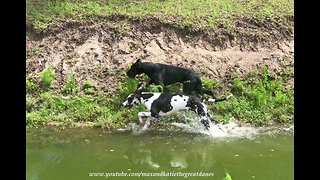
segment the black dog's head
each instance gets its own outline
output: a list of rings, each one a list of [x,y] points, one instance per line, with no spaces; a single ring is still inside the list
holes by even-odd
[[[127,73],[128,76],[132,78],[134,78],[137,74],[141,74],[143,73],[142,68],[142,64],[140,59],[138,59],[131,67],[129,71]]]

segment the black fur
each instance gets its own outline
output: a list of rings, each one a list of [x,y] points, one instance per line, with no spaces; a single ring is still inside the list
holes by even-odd
[[[183,68],[170,65],[163,64],[146,62],[142,63],[139,58],[131,67],[127,74],[129,77],[134,78],[136,75],[144,73],[147,74],[150,79],[147,85],[148,86],[151,84],[162,85],[160,86],[164,87],[173,83],[179,82],[183,83],[183,93],[190,95],[195,95],[194,92],[201,95],[206,94],[211,95],[215,99],[216,99],[214,95],[211,91],[205,90],[202,88],[202,84],[201,80],[198,75],[194,72],[188,69]]]
[[[200,118],[201,123],[209,130],[209,121],[214,122],[212,123],[217,123],[210,115],[207,111],[206,105],[204,103],[205,100],[195,96],[188,96],[179,94],[157,93],[141,93],[141,91],[137,91],[136,93],[129,95],[127,99],[123,104],[124,107],[132,108],[132,107],[140,104],[144,104],[149,112],[140,112],[138,115],[140,122],[144,122],[140,116],[147,116],[158,119],[161,116],[165,116],[175,112],[183,109],[188,110],[195,112]],[[146,122],[145,127],[149,126]],[[140,115],[139,114],[143,113]]]
[[[172,110],[173,108],[170,103],[173,95],[171,94],[166,93],[162,93],[159,97],[158,99],[154,100],[151,106],[151,116],[157,118],[159,117],[159,112],[162,111],[164,113],[166,113]]]

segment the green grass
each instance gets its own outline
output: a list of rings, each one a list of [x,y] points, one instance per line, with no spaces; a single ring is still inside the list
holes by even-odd
[[[70,18],[80,21],[84,19],[99,17],[109,17],[115,15],[121,15],[135,19],[142,19],[147,16],[152,16],[158,18],[163,22],[182,27],[189,26],[195,29],[199,29],[207,31],[217,27],[226,29],[232,32],[236,31],[236,22],[240,19],[252,19],[263,22],[265,21],[286,23],[288,17],[293,17],[294,13],[294,0],[142,0],[138,1],[134,0],[110,0],[106,1],[100,0],[91,0],[87,1],[75,0],[54,1],[42,0],[26,0],[26,19],[27,25],[31,25],[36,29],[44,30],[50,27],[50,23],[55,20],[64,20]]]
[[[102,93],[92,90],[92,93],[87,93],[86,89],[93,87],[90,82],[86,82],[82,85],[78,84],[74,78],[72,88],[77,90],[70,93],[65,93],[65,91],[58,92],[53,89],[43,87],[40,82],[34,82],[31,77],[26,80],[26,123],[27,127],[32,127],[50,123],[51,122],[58,122],[62,127],[90,123],[97,127],[101,127],[110,129],[117,128],[125,128],[130,123],[139,123],[137,115],[138,111],[145,111],[145,106],[138,106],[130,110],[126,109],[122,105],[128,95],[136,90],[138,84],[138,80],[127,78],[120,80],[118,90],[114,93]],[[217,96],[225,96],[231,93],[235,96],[226,101],[215,103],[208,103],[208,108],[210,112],[217,121],[226,123],[233,119],[243,123],[247,123],[260,126],[274,124],[291,124],[294,120],[294,92],[293,87],[289,89],[284,88],[284,84],[287,79],[280,76],[274,76],[268,73],[267,66],[263,65],[263,72],[260,73],[256,70],[250,72],[245,78],[241,79],[236,75],[230,76],[226,84],[232,84],[227,86],[216,80],[204,79],[203,86],[215,92],[216,88],[225,88],[226,94]],[[168,86],[171,93],[179,93],[179,85]],[[162,123],[165,124],[171,121],[171,116],[163,118]],[[149,87],[149,90],[153,88]]]
[[[232,180],[231,175],[227,173],[226,172],[226,177],[222,180]]]
[[[294,120],[294,89],[284,89],[284,83],[287,79],[280,76],[275,77],[268,73],[266,66],[264,64],[263,71],[260,75],[257,70],[253,71],[242,80],[235,75],[230,81],[232,84],[230,92],[235,96],[228,101],[214,104],[210,106],[214,111],[214,115],[218,121],[227,122],[232,119],[236,119],[245,123],[249,123],[257,125],[284,124],[291,124]]]
[[[78,89],[78,91],[72,91],[72,93],[66,94],[64,90],[60,93],[53,90],[49,90],[43,91],[40,85],[35,82],[33,82],[26,80],[27,84],[26,105],[26,123],[27,127],[35,127],[53,122],[58,122],[62,127],[67,126],[77,126],[77,124],[84,124],[91,122],[97,127],[101,127],[110,129],[124,127],[130,122],[137,122],[137,113],[142,110],[143,107],[138,107],[132,110],[127,109],[122,107],[122,104],[126,98],[122,93],[124,92],[133,93],[136,89],[133,84],[123,87],[119,87],[120,90],[118,94],[105,94],[92,92],[88,94],[87,89],[91,87],[89,82],[84,83],[82,91],[77,83],[72,86]],[[137,81],[126,81],[130,83],[134,83]]]
[[[129,119],[128,117],[134,121],[133,116],[138,112],[132,111],[132,113],[126,109],[119,107],[120,103],[115,104],[114,101],[120,102],[118,97],[112,97],[105,95],[98,96],[86,95],[79,95],[65,96],[61,94],[57,94],[53,92],[45,92],[36,97],[32,97],[27,95],[26,106],[26,122],[28,127],[31,127],[49,123],[50,122],[57,122],[61,124],[61,126],[70,126],[75,125],[78,123],[84,123],[93,122],[95,126],[101,127],[105,127],[110,129],[114,128],[123,127],[128,123]]]

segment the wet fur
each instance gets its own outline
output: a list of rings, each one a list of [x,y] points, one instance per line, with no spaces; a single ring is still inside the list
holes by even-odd
[[[150,120],[159,118],[161,116],[166,116],[178,111],[183,110],[188,110],[192,111],[196,113],[200,119],[201,123],[209,130],[209,121],[216,123],[216,122],[210,115],[207,110],[207,106],[203,103],[207,100],[194,96],[190,95],[173,94],[165,93],[154,93],[146,92],[142,93],[139,89],[134,93],[129,95],[127,99],[123,104],[124,108],[125,107],[131,108],[137,105],[144,104],[149,112],[139,112],[138,115],[140,122],[143,123],[144,122],[142,117],[148,117],[143,129],[147,129],[150,124]],[[211,101],[214,102],[214,100]]]

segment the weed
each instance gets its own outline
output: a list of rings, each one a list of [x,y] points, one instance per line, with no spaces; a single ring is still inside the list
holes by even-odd
[[[226,177],[222,180],[232,180],[231,175],[227,173],[226,172]]]
[[[238,77],[233,77],[231,91],[237,98],[232,98],[227,102],[223,102],[215,104],[214,106],[216,110],[216,118],[221,121],[226,122],[231,118],[235,118],[241,121],[252,123],[260,125],[267,124],[271,122],[286,123],[292,123],[294,118],[293,112],[294,110],[294,96],[292,90],[285,90],[281,80],[277,79],[267,72],[267,66],[263,65],[263,71],[260,75],[255,71],[249,75],[243,80]]]
[[[217,88],[221,87],[221,85],[219,81],[220,80],[211,80],[207,78],[204,78],[203,80],[203,84],[202,84],[204,89],[211,90],[211,91]]]
[[[245,90],[245,86],[246,82],[242,82],[239,78],[235,78],[232,83],[233,83],[233,86],[231,88],[231,92],[236,95],[243,95],[243,94]]]
[[[63,88],[63,92],[65,92],[67,94],[73,93],[74,95],[76,92],[76,82],[75,78],[76,74],[74,73],[72,73],[69,80],[69,75],[70,74],[66,73],[66,85],[64,89]]]
[[[86,94],[94,94],[94,90],[90,87],[92,87],[92,83],[87,81],[83,83],[83,86],[82,86],[85,93]]]
[[[86,80],[83,84],[83,89],[90,88],[92,87],[92,83],[87,81]]]
[[[153,89],[152,87],[150,91],[153,92],[163,92],[163,87],[160,85],[156,85],[158,86],[154,86]]]
[[[39,76],[41,79],[42,84],[41,84],[43,89],[46,90],[48,90],[50,88],[51,84],[51,83],[53,80],[55,76],[55,74],[56,73],[52,72],[51,67],[50,65],[47,69],[40,73],[39,72]]]
[[[87,88],[84,90],[86,94],[94,94],[94,90],[91,88]]]
[[[35,55],[41,54],[39,53],[45,48],[43,47],[39,47],[35,48]]]
[[[142,47],[138,44],[134,43],[130,43],[131,45],[130,44],[130,49],[134,51],[138,50],[138,49]]]
[[[32,82],[30,82],[27,78],[26,81],[26,93],[31,93],[35,91],[37,89],[37,85]]]
[[[121,93],[125,98],[130,94],[135,92],[137,88],[137,86],[139,82],[138,80],[131,78],[127,77],[125,80],[126,84],[126,87],[124,87],[122,86],[122,82],[119,82],[118,85],[119,89]]]

